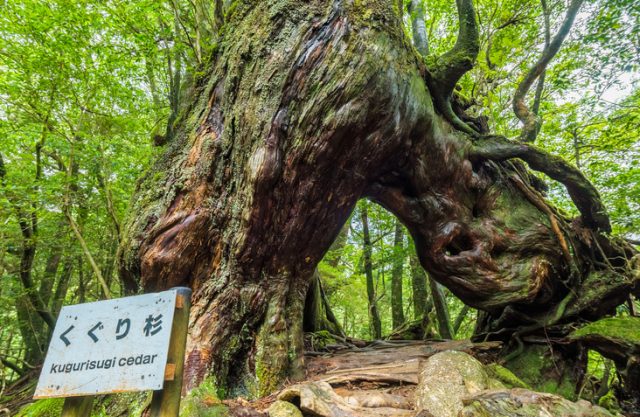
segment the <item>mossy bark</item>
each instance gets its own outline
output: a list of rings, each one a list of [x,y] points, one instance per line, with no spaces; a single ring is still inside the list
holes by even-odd
[[[618,317],[602,319],[582,327],[570,334],[571,339],[577,341],[583,346],[597,351],[614,362],[621,380],[621,402],[623,407],[635,413],[640,413],[640,317]]]
[[[552,346],[546,342],[538,344],[527,344],[519,355],[507,360],[504,366],[524,382],[533,390],[555,394],[574,401],[578,399],[578,393],[585,376],[587,360],[586,350],[582,349],[578,345],[558,346]]]
[[[303,328],[304,332],[311,332],[326,331],[333,335],[344,336],[344,332],[340,324],[336,318],[330,306],[322,284],[322,279],[317,269],[313,275],[313,279],[306,296],[304,307],[303,322]]]
[[[506,339],[523,324],[547,323],[550,310],[555,322],[585,313],[601,315],[637,287],[638,276],[601,289],[584,305],[567,296],[581,290],[585,277],[598,276],[603,260],[620,255],[606,237],[597,238],[604,255],[595,255],[583,229],[548,208],[520,163],[489,161],[474,147],[473,136],[459,132],[434,109],[424,64],[406,38],[395,2],[373,0],[343,1],[262,0],[237,2],[227,17],[219,46],[194,84],[176,120],[174,132],[161,157],[140,182],[133,198],[119,253],[121,278],[129,291],[153,291],[185,284],[194,289],[185,381],[188,389],[210,374],[217,385],[262,394],[274,389],[285,377],[300,374],[302,367],[302,330],[304,302],[316,266],[337,235],[359,199],[368,197],[392,211],[412,234],[420,262],[430,275],[469,305],[490,313],[487,330]],[[570,257],[559,256],[558,247],[569,241]],[[593,305],[601,298],[610,302],[594,310]]]

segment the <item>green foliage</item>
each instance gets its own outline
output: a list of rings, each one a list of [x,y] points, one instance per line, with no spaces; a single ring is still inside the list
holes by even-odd
[[[336,343],[335,339],[328,331],[323,330],[315,332],[309,334],[309,342],[313,350],[319,350],[323,349],[327,346]]]
[[[598,405],[614,413],[619,413],[619,415],[622,415],[623,410],[622,410],[616,397],[613,390],[609,390],[603,397],[598,400]]]
[[[640,346],[640,317],[613,317],[599,320],[588,324],[578,329],[571,334],[571,337],[578,339],[582,337],[593,335],[605,337],[609,339],[615,339],[630,345]]]
[[[576,381],[572,380],[570,375],[566,372],[559,376],[556,371],[556,365],[550,355],[547,347],[543,345],[532,345],[523,351],[521,354],[505,364],[505,367],[512,372],[515,376],[535,390],[559,395],[571,400],[576,400]]]
[[[61,415],[64,399],[60,398],[54,399],[47,399],[35,401],[19,410],[16,417],[57,417]]]
[[[524,382],[508,369],[498,364],[495,363],[485,366],[485,369],[490,377],[503,383],[506,387],[511,388],[519,388],[530,389],[529,385]]]
[[[330,304],[343,328],[348,335],[359,338],[369,339],[371,335],[367,305],[367,294],[363,260],[362,225],[358,214],[352,216],[345,243],[330,250],[320,264],[319,269]],[[379,206],[369,204],[368,209],[372,247],[372,259],[375,290],[378,301],[378,309],[383,312],[381,317],[382,321],[383,334],[389,334],[391,330],[391,293],[390,278],[394,258],[398,257],[405,260],[408,255],[407,249],[396,249],[393,245],[394,217]],[[406,310],[405,316],[412,317],[408,262],[403,262],[403,287]]]
[[[99,397],[94,403],[93,408],[91,413],[91,417],[107,417],[114,416],[141,417],[151,402],[152,396],[152,392],[134,392],[130,393],[122,393],[103,396]]]
[[[181,402],[180,415],[186,417],[224,417],[229,415],[228,408],[220,401],[219,397],[220,393],[218,388],[211,379],[206,379],[196,388],[189,393]]]
[[[33,284],[32,295],[35,291],[54,316],[61,305],[94,300],[105,297],[97,280],[98,272],[116,296],[122,293],[116,272],[115,258],[124,216],[137,179],[155,155],[152,139],[164,131],[170,114],[176,110],[169,97],[178,97],[187,73],[194,70],[216,44],[211,12],[202,0],[161,2],[143,0],[134,2],[84,0],[18,0],[4,3],[0,12],[0,185],[0,354],[19,367],[27,369],[41,359],[46,348],[48,332],[41,317],[37,314],[20,279],[20,264],[25,248],[32,247],[35,252],[33,264],[25,269]],[[8,368],[0,367],[0,380],[15,380],[17,375]],[[70,230],[72,220],[78,227],[80,236]],[[80,237],[86,242],[88,251],[81,250]],[[90,257],[99,269],[90,268]],[[28,231],[20,225],[27,219]]]

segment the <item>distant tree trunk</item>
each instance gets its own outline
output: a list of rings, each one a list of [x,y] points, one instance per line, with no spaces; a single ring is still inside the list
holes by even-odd
[[[97,282],[100,286],[105,298],[110,299],[111,297],[111,293],[107,282],[104,278],[101,271],[92,254],[83,236],[79,224],[75,220],[70,212],[67,210],[65,214],[71,228],[81,247],[84,254],[85,255],[94,274]]]
[[[433,306],[429,301],[429,296],[427,288],[427,276],[418,259],[414,253],[409,256],[409,261],[411,269],[411,276],[414,312],[414,319],[422,319],[424,315],[428,313]]]
[[[306,332],[315,332],[323,330],[328,331],[335,335],[344,336],[344,332],[340,324],[333,313],[329,304],[322,285],[322,280],[318,271],[316,270],[311,284],[306,296],[303,319],[303,330]]]
[[[470,310],[470,306],[464,305],[463,307],[456,318],[455,322],[454,322],[452,330],[454,335],[458,336],[458,332],[459,332],[461,326]]]
[[[51,317],[55,318],[55,312],[49,308],[58,269],[62,255],[63,246],[59,240],[61,239],[61,233],[56,233],[53,244],[51,245],[45,266],[44,272],[39,280],[38,296],[42,301],[42,308],[46,310]],[[48,341],[53,328],[48,327],[44,321],[37,318],[33,318],[30,323],[31,329],[35,334],[37,339],[41,340],[41,345],[46,345]],[[64,230],[62,221],[58,230]]]
[[[328,264],[334,268],[336,268],[339,266],[341,258],[341,251],[347,243],[349,232],[349,223],[347,222],[342,229],[331,246],[328,252],[339,252],[334,256],[325,260]]]
[[[87,287],[87,283],[84,276],[83,261],[81,256],[77,256],[76,259],[78,274],[78,303],[84,303],[86,298]]]
[[[396,215],[412,235],[421,266],[468,305],[488,312],[486,337],[512,340],[511,334],[543,334],[544,329],[610,313],[640,287],[633,249],[609,235],[611,226],[597,192],[575,168],[533,146],[486,133],[483,125],[455,112],[450,101],[458,80],[472,67],[478,50],[478,33],[472,1],[459,0],[459,39],[451,50],[426,65],[407,41],[395,2],[268,0],[233,2],[214,56],[199,70],[189,94],[185,94],[166,149],[138,185],[123,232],[119,254],[121,279],[128,291],[153,291],[184,284],[194,288],[185,378],[189,389],[210,374],[218,386],[228,388],[230,396],[257,385],[259,395],[273,392],[283,380],[301,375],[304,363],[302,329],[305,298],[317,265],[333,242],[359,199],[370,198]],[[524,163],[565,184],[581,215],[569,220],[545,201],[538,183],[525,169]]]
[[[36,226],[37,222],[35,215],[27,217],[18,217],[22,233],[22,244],[19,275],[23,286],[23,294],[16,301],[16,308],[20,330],[25,346],[24,360],[32,364],[42,361],[46,343],[48,339],[47,335],[48,331],[52,331],[55,324],[55,319],[42,299],[41,294],[33,279],[33,268],[37,245]]]
[[[423,2],[422,0],[410,0],[408,7],[408,9],[411,19],[413,35],[414,45],[419,53],[424,57],[428,56],[429,50],[425,20]]]
[[[35,313],[29,299],[25,294],[16,299],[15,304],[18,326],[23,343],[25,351],[23,358],[27,363],[34,364],[39,363],[43,360],[44,344],[46,343],[41,332],[39,332],[39,319]]]
[[[54,286],[59,265],[62,257],[63,247],[60,241],[62,237],[61,233],[57,233],[54,237],[54,242],[50,248],[50,252],[45,265],[44,273],[40,281],[39,292],[44,305],[48,305],[52,296]],[[64,224],[59,224],[59,230],[64,230]]]
[[[374,283],[372,259],[372,247],[369,229],[368,210],[368,204],[364,203],[360,212],[363,231],[363,268],[365,273],[366,281],[368,308],[370,323],[370,333],[374,339],[381,339],[382,337],[381,321],[377,306],[377,296]]]
[[[446,339],[453,339],[453,334],[448,307],[445,296],[439,284],[429,276],[429,284],[432,298],[436,312],[436,314],[438,325],[438,330],[441,338]]]
[[[57,315],[64,303],[67,293],[73,270],[73,258],[71,255],[67,255],[63,263],[62,271],[58,275],[55,286],[53,298],[51,301],[51,310],[53,314]]]
[[[403,298],[402,287],[403,275],[404,253],[404,235],[402,226],[400,222],[396,220],[395,222],[394,239],[394,253],[391,283],[391,296],[392,318],[392,327],[395,329],[403,325],[405,321],[403,307]]]

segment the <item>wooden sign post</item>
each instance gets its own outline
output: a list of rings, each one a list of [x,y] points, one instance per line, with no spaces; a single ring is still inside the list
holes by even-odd
[[[190,305],[191,290],[187,288],[175,288],[164,292],[63,307],[55,327],[36,390],[34,398],[66,397],[62,413],[63,417],[89,417],[95,395],[121,392],[150,390],[154,391],[151,407],[151,417],[178,417],[182,386],[184,361]]]
[[[151,406],[151,417],[178,417],[183,381],[183,372],[189,315],[191,294],[191,290],[187,288],[180,288],[176,301],[176,311],[174,318],[170,344],[168,352],[167,373],[163,390],[154,391]],[[181,295],[180,291],[184,291]]]

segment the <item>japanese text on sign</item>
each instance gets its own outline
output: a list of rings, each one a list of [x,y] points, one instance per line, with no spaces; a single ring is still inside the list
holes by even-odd
[[[162,387],[177,293],[172,291],[63,307],[60,312],[34,397],[39,398],[98,394],[125,391],[156,390]]]

